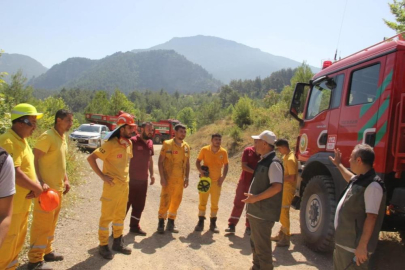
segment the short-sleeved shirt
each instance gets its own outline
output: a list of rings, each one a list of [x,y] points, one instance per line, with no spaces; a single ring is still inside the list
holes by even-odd
[[[367,187],[364,194],[364,199],[365,203],[366,213],[369,213],[378,215],[381,203],[383,196],[383,190],[380,184],[376,182],[371,182]],[[353,185],[354,182],[352,182],[342,197],[337,206],[336,211],[334,223],[335,229],[337,228],[338,222],[339,213],[344,202],[347,194],[351,189]],[[350,179],[352,180],[357,179],[355,175]]]
[[[13,161],[12,156],[8,155],[4,162],[0,172],[0,198],[3,198],[8,197],[15,194],[16,193],[15,184],[15,170]]]
[[[244,149],[242,156],[242,163],[247,163],[247,167],[248,166],[254,170],[257,166],[258,162],[260,159],[260,155],[257,154],[254,147],[248,147]],[[241,177],[239,178],[247,181],[251,181],[253,177],[253,173],[250,173],[244,170],[242,170]]]
[[[153,144],[152,140],[147,140],[146,142],[138,135],[131,138],[132,143],[132,147],[133,157],[130,162],[129,174],[131,180],[148,180],[150,161],[150,157],[154,155]]]
[[[172,140],[164,141],[160,154],[165,156],[164,165],[164,169],[166,176],[164,177],[176,178],[180,178],[184,177],[185,173],[186,165],[188,158],[189,160],[190,148],[189,146],[184,140],[180,146],[175,143],[173,138]]]
[[[64,187],[64,179],[66,172],[66,163],[67,145],[64,134],[61,136],[53,127],[42,134],[38,139],[34,147],[34,148],[39,150],[45,153],[38,161],[39,168],[39,172],[42,178],[42,181],[48,185],[49,187],[61,192],[63,191]]]
[[[100,147],[93,152],[97,157],[103,160],[103,174],[107,175],[117,180],[125,182],[129,182],[129,162],[132,157],[132,142],[128,145],[120,144],[118,138],[116,137],[106,142]]]
[[[211,148],[211,144],[207,146],[203,147],[200,151],[197,159],[203,162],[205,166],[208,166],[209,170],[209,177],[210,177],[212,181],[218,181],[219,179],[222,175],[222,169],[224,165],[228,164],[228,156],[227,152],[224,148],[220,147],[220,149],[215,153],[214,153]]]
[[[284,175],[285,176],[294,175],[298,175],[298,164],[297,160],[293,151],[290,151],[289,153],[283,156]],[[291,184],[295,186],[296,182],[295,180],[295,183],[285,182],[285,184]]]
[[[32,150],[27,141],[19,136],[11,129],[8,129],[5,134],[0,135],[0,146],[4,148],[11,156],[13,158],[14,166],[15,168],[19,167],[20,169],[31,181],[36,182],[37,180],[35,172],[34,161],[34,156]],[[31,191],[16,184],[16,192],[13,199],[13,214],[24,213],[30,210],[31,200],[26,199],[26,195]]]

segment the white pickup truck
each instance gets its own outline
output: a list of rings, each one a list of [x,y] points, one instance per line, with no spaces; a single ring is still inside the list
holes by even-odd
[[[104,125],[96,124],[83,124],[68,136],[73,141],[77,142],[77,146],[81,148],[90,149],[95,149],[101,146],[104,142],[104,138],[109,131],[108,127]]]

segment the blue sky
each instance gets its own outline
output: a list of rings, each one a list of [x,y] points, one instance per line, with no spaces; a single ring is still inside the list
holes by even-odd
[[[343,57],[380,41],[385,37],[395,35],[394,31],[385,26],[382,19],[393,19],[387,3],[393,0],[348,0],[345,15],[344,12],[346,0],[283,0],[251,1],[227,0],[164,0],[118,0],[112,1],[96,0],[0,0],[0,48],[7,53],[19,53],[33,57],[48,68],[71,57],[84,57],[92,59],[99,59],[116,52],[149,47],[166,42],[172,38],[199,35],[214,36],[235,41],[273,54],[287,57],[299,61],[305,61],[314,66],[320,66],[322,60],[332,59],[339,42],[339,54]],[[341,25],[342,31],[338,42]]]

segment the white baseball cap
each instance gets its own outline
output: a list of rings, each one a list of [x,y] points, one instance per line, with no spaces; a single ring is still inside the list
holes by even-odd
[[[254,139],[259,139],[263,140],[269,144],[274,146],[274,145],[277,140],[276,141],[276,136],[272,131],[266,130],[259,135],[251,136]]]

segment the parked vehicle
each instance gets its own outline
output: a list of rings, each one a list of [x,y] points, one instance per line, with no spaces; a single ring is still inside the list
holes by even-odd
[[[400,34],[356,53],[334,63],[330,61],[325,62],[323,70],[316,74],[310,82],[297,83],[290,108],[290,114],[300,122],[300,133],[297,139],[296,156],[303,166],[297,194],[296,203],[301,199],[300,208],[301,233],[309,247],[317,251],[327,251],[332,249],[334,244],[334,217],[337,203],[347,183],[342,177],[338,170],[327,158],[332,155],[335,148],[339,148],[342,153],[344,166],[349,167],[349,157],[355,145],[362,143],[370,144],[374,149],[376,157],[374,169],[385,182],[387,190],[387,208],[382,230],[387,231],[405,231],[405,150],[405,42]]]
[[[172,119],[167,119],[165,120],[161,120],[158,122],[151,122],[154,126],[155,131],[153,139],[154,144],[159,144],[166,140],[174,138],[174,128],[178,123],[179,125],[180,121]]]
[[[105,125],[95,124],[89,123],[91,124],[83,124],[77,129],[68,136],[73,141],[77,142],[77,146],[81,148],[88,149],[95,149],[99,147],[104,143],[103,139],[109,131],[109,128]]]

